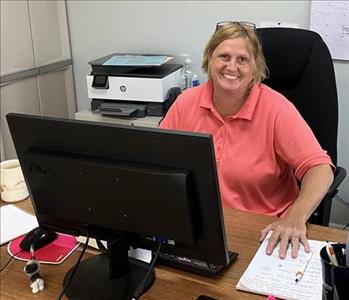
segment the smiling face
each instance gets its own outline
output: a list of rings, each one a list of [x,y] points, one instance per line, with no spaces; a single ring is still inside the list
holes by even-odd
[[[253,79],[254,59],[247,46],[245,38],[239,37],[237,38],[227,39],[220,43],[214,50],[210,59],[209,68],[209,73],[216,91],[220,93],[237,94],[246,94],[250,87],[250,84]]]

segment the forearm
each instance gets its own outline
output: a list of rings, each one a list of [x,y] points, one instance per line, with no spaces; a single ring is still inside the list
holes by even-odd
[[[321,164],[313,167],[306,172],[302,179],[301,184],[300,192],[293,205],[288,210],[286,216],[298,218],[306,222],[316,208],[324,197],[333,181],[333,173],[331,169],[330,165],[325,164]]]

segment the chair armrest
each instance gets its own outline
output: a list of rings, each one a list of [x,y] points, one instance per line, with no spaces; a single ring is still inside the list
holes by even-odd
[[[331,198],[332,198],[336,195],[338,191],[338,187],[342,182],[346,176],[347,174],[346,170],[343,167],[337,166],[334,174],[334,178],[333,182],[330,187],[326,195],[327,198],[327,196]]]

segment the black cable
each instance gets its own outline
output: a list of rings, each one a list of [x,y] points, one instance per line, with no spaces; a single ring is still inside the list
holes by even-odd
[[[80,264],[80,262],[85,252],[89,242],[89,231],[87,234],[87,238],[82,251],[81,252],[79,257],[71,273],[69,278],[66,283],[61,292],[57,298],[57,300],[60,300],[63,296],[65,292],[69,286]]]
[[[19,254],[23,252],[25,250],[21,250],[19,251],[12,256],[10,253],[11,258],[5,263],[5,265],[1,268],[0,272],[2,272],[7,266],[14,257]]]
[[[112,246],[116,243],[123,239],[122,235],[121,237],[117,238],[117,239],[112,241],[111,243],[107,244],[107,248],[111,248],[111,246]],[[104,250],[107,250],[104,246],[102,246],[106,249]]]
[[[138,286],[134,292],[131,298],[131,300],[137,300],[141,295],[144,289],[145,284],[153,269],[157,258],[160,251],[161,245],[162,245],[161,242],[159,242],[157,250],[149,267],[148,271],[143,280]]]
[[[341,230],[344,230],[349,227],[349,222],[348,224]]]

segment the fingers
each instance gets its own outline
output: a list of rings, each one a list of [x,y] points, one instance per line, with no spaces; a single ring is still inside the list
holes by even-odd
[[[291,247],[291,256],[292,258],[296,258],[298,255],[299,245],[300,241],[300,237],[296,235],[292,235],[294,236],[291,236],[291,241],[290,239]]]
[[[303,234],[301,234],[300,237],[300,241],[302,244],[304,248],[305,252],[309,253],[310,251],[310,246],[306,236]]]
[[[263,241],[267,235],[269,231],[273,231],[273,232],[268,242],[266,250],[266,255],[271,255],[279,242],[279,247],[278,254],[280,259],[286,258],[288,246],[292,247],[291,248],[291,257],[295,259],[298,255],[300,244],[302,244],[306,253],[310,252],[310,248],[309,243],[306,237],[306,228],[304,223],[304,229],[302,226],[298,226],[290,225],[286,220],[279,219],[279,220],[269,225],[262,230],[260,236],[260,241]]]
[[[310,253],[310,246],[308,241],[305,235],[303,234],[294,233],[290,235],[285,234],[280,240],[279,254],[279,258],[282,259],[286,258],[288,246],[290,245],[291,247],[291,257],[293,258],[297,258],[300,246],[300,244],[302,244],[306,253]]]
[[[300,234],[299,236],[296,234],[292,236],[291,237],[290,241],[291,245],[291,257],[293,258],[297,258],[299,250],[300,244],[302,244],[306,253],[309,253],[310,251],[310,247],[309,243],[305,234]]]
[[[269,240],[269,241],[267,245],[266,252],[267,255],[271,255],[278,242],[280,238],[280,234],[279,231],[274,231]]]
[[[266,255],[271,255],[279,243],[278,255],[280,259],[286,259],[288,247],[291,247],[291,257],[295,259],[298,255],[300,244],[302,244],[306,253],[310,252],[310,247],[307,239],[305,235],[296,230],[292,230],[289,228],[283,228],[282,226],[278,226],[273,232],[268,242],[266,250]]]
[[[279,242],[279,249],[278,254],[280,259],[285,259],[287,254],[287,250],[289,246],[290,243],[291,245],[291,255],[294,259],[298,256],[299,244],[299,236],[296,234],[291,234],[288,230],[284,231],[280,231],[276,230],[273,234],[268,243],[266,252],[268,255],[272,254],[272,253],[274,249],[277,245]]]
[[[279,257],[280,259],[284,259],[286,258],[286,254],[290,239],[290,235],[287,231],[286,233],[283,233],[280,242],[279,253]]]
[[[269,225],[266,227],[262,230],[261,229],[260,238],[260,242],[264,242],[263,241],[267,235],[268,233],[271,229],[271,225]]]

